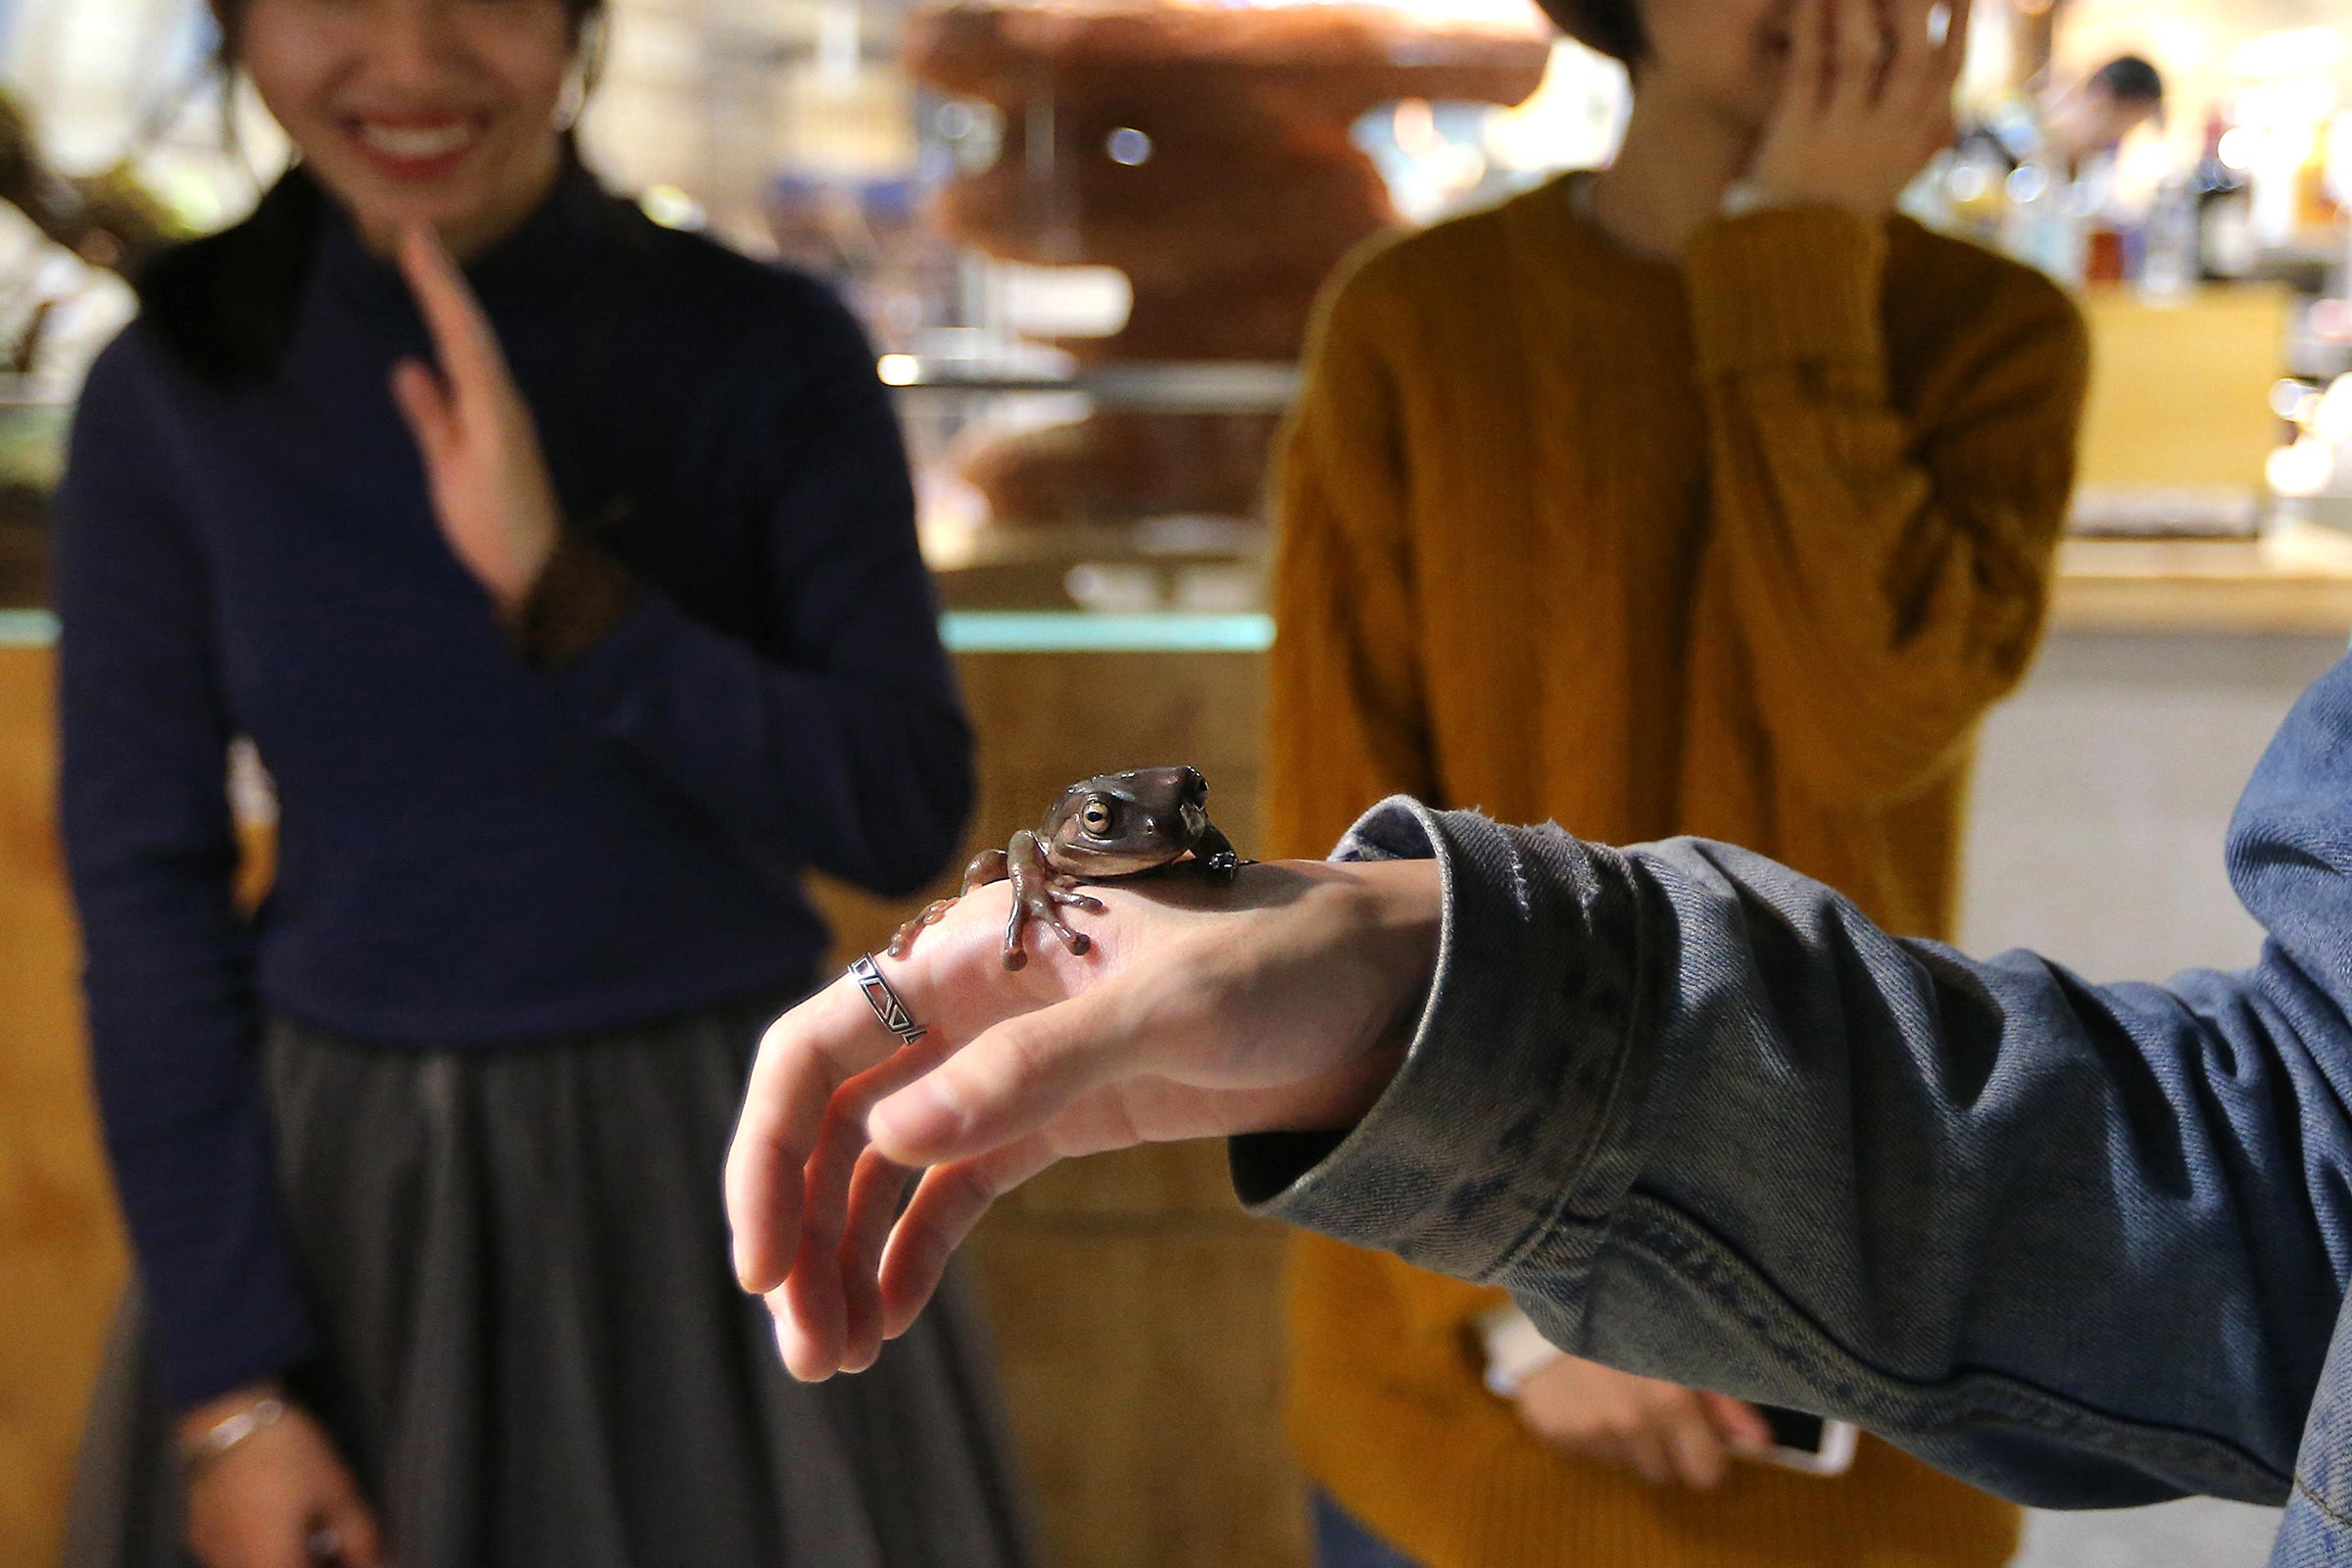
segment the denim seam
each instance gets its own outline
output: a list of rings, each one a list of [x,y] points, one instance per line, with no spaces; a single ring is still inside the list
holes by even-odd
[[[2294,1490],[2309,1501],[2314,1508],[2339,1527],[2352,1529],[2352,1517],[2334,1507],[2314,1490],[2299,1470],[2293,1479]]]
[[[1893,1422],[1899,1431],[1922,1435],[1970,1429],[1990,1416],[2067,1440],[2094,1434],[2099,1450],[2204,1473],[2217,1461],[2243,1478],[2267,1483],[2272,1502],[2299,1478],[2273,1470],[2224,1439],[2198,1433],[2151,1431],[2143,1424],[2095,1410],[2009,1374],[1984,1367],[1956,1367],[1953,1374],[1985,1384],[1965,1394],[1945,1393],[1872,1365],[1839,1343],[1779,1292],[1752,1282],[1752,1270],[1688,1215],[1654,1199],[1635,1199],[1637,1209],[1609,1229],[1612,1243],[1644,1254],[1730,1312],[1777,1357],[1798,1368],[1806,1384],[1855,1403],[1874,1393],[1912,1407],[1909,1418]]]

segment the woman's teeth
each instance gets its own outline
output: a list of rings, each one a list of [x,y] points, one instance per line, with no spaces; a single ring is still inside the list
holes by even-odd
[[[361,139],[373,149],[395,158],[411,160],[430,159],[453,153],[467,145],[476,137],[476,127],[471,122],[455,122],[429,126],[399,126],[364,120],[358,127]]]

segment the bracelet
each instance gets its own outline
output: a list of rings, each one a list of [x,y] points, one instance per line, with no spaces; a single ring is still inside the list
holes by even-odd
[[[183,1474],[190,1480],[214,1466],[232,1450],[290,1413],[286,1401],[272,1396],[259,1400],[220,1419],[201,1435],[183,1444],[180,1452]]]
[[[1544,1340],[1532,1321],[1514,1306],[1505,1305],[1482,1314],[1476,1325],[1487,1362],[1483,1380],[1490,1393],[1502,1399],[1513,1398],[1528,1376],[1563,1357],[1565,1353]]]

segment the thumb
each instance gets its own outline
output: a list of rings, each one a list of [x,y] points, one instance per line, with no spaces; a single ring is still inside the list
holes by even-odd
[[[392,368],[390,382],[393,399],[429,467],[439,467],[456,448],[459,436],[458,418],[451,395],[437,374],[422,362],[413,357],[399,360]]]
[[[1752,1451],[1770,1447],[1772,1441],[1772,1432],[1761,1412],[1750,1403],[1727,1395],[1704,1391],[1699,1396],[1712,1423],[1725,1442],[1737,1450]]]
[[[326,1560],[342,1568],[389,1568],[377,1525],[371,1513],[357,1497],[347,1495],[342,1501],[321,1510],[320,1523],[333,1548]]]
[[[1130,1032],[1106,987],[993,1025],[926,1075],[881,1102],[869,1114],[866,1131],[875,1149],[899,1164],[920,1167],[978,1156],[1036,1132],[1079,1097],[1114,1077],[1121,1060],[1131,1055]]]

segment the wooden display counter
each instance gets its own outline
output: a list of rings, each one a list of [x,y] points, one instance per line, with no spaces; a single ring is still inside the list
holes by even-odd
[[[2165,633],[2352,634],[2352,535],[2310,525],[2276,526],[2259,541],[2166,540],[2162,541],[2071,540],[2062,545],[2060,581],[2053,606],[2052,629]]]

